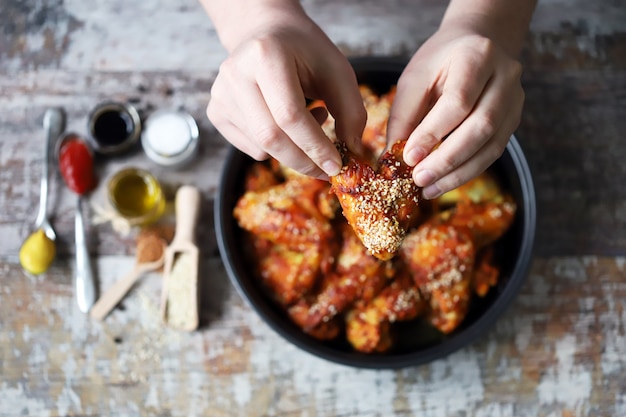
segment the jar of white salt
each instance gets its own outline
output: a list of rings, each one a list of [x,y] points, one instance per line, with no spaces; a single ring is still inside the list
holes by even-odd
[[[160,165],[168,167],[179,168],[191,161],[197,152],[199,133],[199,129],[193,117],[184,111],[160,110],[149,116],[144,125],[141,140],[142,146],[147,156],[153,161]]]

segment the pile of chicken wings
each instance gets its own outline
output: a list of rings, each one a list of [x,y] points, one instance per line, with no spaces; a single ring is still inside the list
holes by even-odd
[[[243,194],[232,211],[240,227],[245,230],[245,250],[262,288],[304,332],[317,339],[328,340],[345,337],[356,351],[368,353],[388,352],[394,345],[394,322],[423,319],[444,334],[451,333],[460,325],[467,314],[472,297],[483,297],[497,284],[500,271],[493,246],[512,225],[517,206],[490,171],[435,200],[420,200],[419,190],[411,180],[410,169],[402,160],[402,140],[386,149],[386,125],[394,91],[378,95],[365,85],[360,90],[369,116],[362,140],[363,149],[358,155],[337,142],[334,133],[334,122],[330,116],[322,127],[331,140],[336,141],[344,159],[344,169],[328,182],[304,176],[272,160],[252,163],[246,174]],[[310,106],[322,106],[319,101]]]

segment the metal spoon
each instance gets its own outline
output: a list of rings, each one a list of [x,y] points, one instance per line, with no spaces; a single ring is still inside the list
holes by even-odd
[[[75,283],[77,302],[79,308],[81,312],[87,313],[95,302],[96,295],[95,282],[95,278],[88,250],[82,207],[83,199],[81,195],[77,195],[77,202],[75,218],[75,259],[76,263],[75,276]],[[72,140],[80,140],[92,151],[85,139],[74,133],[67,133],[57,141],[56,152],[55,152],[57,160],[59,160],[62,148],[65,142]]]
[[[47,212],[48,189],[49,163],[49,159],[50,147],[54,139],[58,138],[63,131],[65,122],[65,114],[63,110],[59,108],[50,108],[45,113],[43,121],[44,130],[46,131],[46,139],[45,143],[43,165],[40,192],[40,202],[38,214],[35,223],[36,230],[42,228],[49,239],[54,241],[56,238],[56,234],[48,219]]]
[[[75,243],[76,269],[75,273],[76,281],[75,280],[77,301],[80,311],[87,313],[94,303],[96,298],[95,287],[95,279],[88,250],[82,210],[82,205],[83,199],[79,196],[77,200],[75,223]]]

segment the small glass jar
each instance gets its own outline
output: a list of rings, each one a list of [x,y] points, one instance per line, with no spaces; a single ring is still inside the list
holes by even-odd
[[[111,177],[107,185],[108,197],[110,203],[117,213],[129,222],[131,226],[144,226],[154,222],[160,218],[164,211],[166,202],[163,191],[159,182],[150,172],[142,169],[132,167],[120,170]]]
[[[90,113],[88,119],[88,137],[92,146],[97,153],[105,155],[110,155],[119,154],[130,150],[138,141],[141,134],[142,126],[140,117],[136,109],[131,104],[109,101],[97,105]]]
[[[147,117],[141,138],[142,147],[149,159],[162,166],[172,168],[181,168],[187,164],[194,158],[198,151],[199,129],[193,117],[189,114],[183,111],[160,110]]]

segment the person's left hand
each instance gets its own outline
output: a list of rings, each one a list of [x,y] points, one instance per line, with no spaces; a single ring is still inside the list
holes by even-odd
[[[503,152],[512,133],[519,124],[525,95],[521,85],[521,65],[494,41],[477,33],[471,28],[442,26],[415,54],[399,79],[388,125],[388,142],[392,143],[400,139],[408,138],[403,155],[406,163],[414,167],[413,178],[418,186],[423,187],[423,198],[434,198],[459,186],[478,175],[491,165]]]

